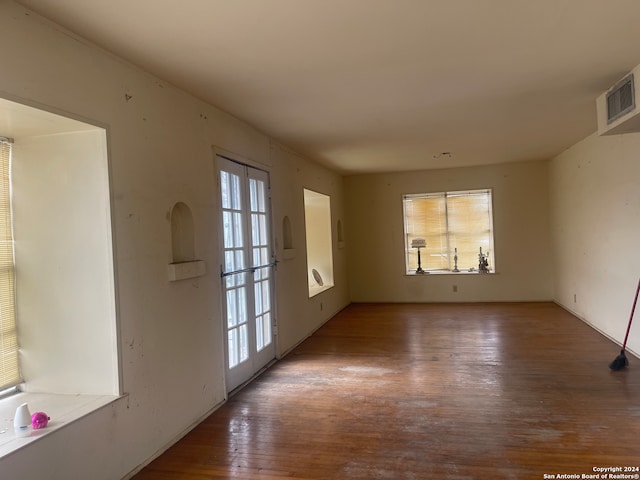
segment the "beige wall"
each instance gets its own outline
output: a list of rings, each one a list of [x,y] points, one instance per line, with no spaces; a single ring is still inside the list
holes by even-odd
[[[336,254],[334,269],[335,287],[313,299],[308,299],[302,196],[303,186],[332,195],[332,214],[339,218],[344,210],[341,177],[272,143],[267,136],[228,114],[205,103],[63,31],[13,2],[0,2],[0,44],[12,46],[0,76],[0,96],[78,118],[105,127],[108,133],[117,303],[120,332],[121,369],[124,398],[0,460],[0,469],[7,478],[97,479],[118,480],[169,444],[224,400],[223,332],[220,299],[218,214],[214,146],[271,172],[276,241],[280,246],[281,220],[286,213],[292,221],[297,252],[296,257],[279,263],[277,273],[278,352],[287,351],[348,303],[344,251]],[[167,266],[172,257],[170,210],[179,201],[187,204],[193,213],[196,257],[206,263],[206,276],[177,282],[167,282]]]
[[[271,172],[274,228],[278,261],[276,295],[278,319],[278,354],[288,351],[351,301],[486,301],[557,300],[611,336],[622,339],[639,271],[637,248],[640,205],[640,139],[634,135],[607,138],[589,137],[552,161],[392,174],[351,176],[344,178],[282,147],[247,124],[66,33],[10,1],[0,3],[0,43],[13,46],[0,77],[0,96],[85,119],[107,128],[111,177],[122,380],[127,397],[1,460],[0,470],[13,478],[85,479],[119,479],[171,442],[225,398],[220,294],[217,198],[213,152],[216,146]],[[405,276],[401,194],[493,187],[496,275],[435,275],[415,277]],[[304,221],[303,187],[331,195],[335,287],[309,300],[308,295]],[[207,264],[207,275],[188,281],[167,283],[167,265],[171,260],[169,211],[178,200],[187,204],[193,212],[196,256]],[[285,255],[282,249],[282,222],[285,215],[291,219],[294,251]],[[340,219],[344,227],[344,246],[337,243],[335,227]],[[630,346],[640,351],[640,329],[632,330]]]
[[[550,300],[553,296],[548,196],[548,162],[529,162],[479,167],[388,174],[351,176],[345,178],[348,211],[345,229],[348,236],[350,293],[352,301],[370,302],[374,301],[413,302]],[[472,189],[493,188],[493,202],[496,275],[439,275],[405,276],[402,194]],[[458,289],[457,293],[452,291],[455,284]]]
[[[20,333],[20,364],[27,391],[113,395],[119,394],[112,249],[106,138],[104,129],[38,136],[16,139],[13,148],[12,163],[13,230],[15,239],[17,328]]]
[[[338,247],[336,227],[337,221],[344,218],[344,198],[342,177],[308,161],[280,146],[274,145],[271,150],[272,159],[279,161],[274,162],[272,199],[274,210],[274,223],[277,234],[276,242],[278,261],[276,276],[278,311],[280,312],[279,339],[280,353],[286,352],[319,327],[322,323],[347,305],[349,301],[347,278],[346,249]],[[334,287],[312,298],[308,298],[309,292],[307,280],[308,276],[305,229],[305,217],[303,195],[304,188],[320,192],[330,196],[331,200],[333,265]],[[291,222],[294,256],[285,257],[282,242],[282,228],[284,216],[288,216]]]
[[[637,246],[640,236],[640,133],[602,137],[593,134],[552,160],[550,168],[551,228],[553,242],[555,297],[556,301],[582,318],[607,335],[622,344],[640,272],[640,251]],[[631,330],[628,345],[629,350],[640,352],[640,327]],[[616,351],[607,353],[615,356]]]

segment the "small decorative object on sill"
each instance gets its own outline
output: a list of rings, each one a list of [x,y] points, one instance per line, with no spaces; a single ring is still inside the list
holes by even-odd
[[[314,279],[319,286],[323,286],[324,284],[322,277],[319,272],[315,269],[312,269],[312,275]]]
[[[16,410],[14,418],[14,428],[16,437],[26,437],[30,435],[32,430],[32,424],[31,415],[27,403],[22,403]]]
[[[452,271],[457,273],[457,272],[461,271],[458,268],[458,263],[457,265],[458,259],[457,248],[458,247],[454,248],[454,268]]]
[[[50,418],[45,412],[35,412],[31,417],[32,429],[41,429],[46,427]]]
[[[489,273],[488,260],[488,254],[483,254],[482,249],[482,247],[480,247],[479,252],[478,259],[479,257],[479,268],[478,266],[479,273]]]
[[[415,273],[418,274],[424,274],[428,273],[423,270],[421,266],[421,262],[420,249],[426,247],[426,240],[422,238],[416,238],[412,240],[411,245],[412,248],[416,248],[418,251],[418,266]]]

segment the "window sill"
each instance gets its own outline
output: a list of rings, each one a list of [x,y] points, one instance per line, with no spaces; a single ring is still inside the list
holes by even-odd
[[[491,271],[487,273],[481,273],[476,270],[472,271],[465,270],[465,271],[454,272],[452,271],[427,271],[423,274],[418,274],[414,272],[409,272],[405,273],[405,276],[420,277],[434,275],[438,276],[443,275],[455,275],[453,276],[462,275],[474,275],[485,276],[496,275],[498,272]]]
[[[18,450],[26,447],[30,444],[111,403],[122,397],[113,395],[70,395],[20,392],[0,400],[0,459]],[[23,403],[27,403],[31,414],[41,411],[46,413],[50,418],[47,427],[32,431],[29,437],[17,437],[14,432],[13,420],[17,407]]]
[[[327,290],[331,289],[335,285],[331,284],[326,284],[322,286],[313,286],[309,287],[309,298],[311,298]]]

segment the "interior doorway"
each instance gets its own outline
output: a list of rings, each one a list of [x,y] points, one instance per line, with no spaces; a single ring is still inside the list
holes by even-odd
[[[273,291],[275,259],[271,242],[269,177],[268,172],[248,166],[218,155],[218,179],[221,209],[222,233],[222,258],[221,265],[223,309],[226,340],[225,350],[227,391],[230,392],[247,381],[275,358]]]

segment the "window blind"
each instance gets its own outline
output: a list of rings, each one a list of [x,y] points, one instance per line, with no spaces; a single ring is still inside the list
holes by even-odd
[[[459,270],[477,269],[479,261],[479,248],[489,255],[489,267],[494,269],[493,254],[492,207],[491,190],[475,190],[471,191],[449,192],[403,195],[405,224],[407,271],[415,270],[417,265],[417,249],[411,247],[412,240],[416,238],[425,238],[427,246],[421,249],[422,268],[426,270],[453,270],[455,263],[454,256],[457,248]]]
[[[5,141],[0,141],[0,390],[17,385],[21,381],[18,363],[18,343],[15,316],[15,291],[11,204],[10,177],[11,155],[11,144]]]

